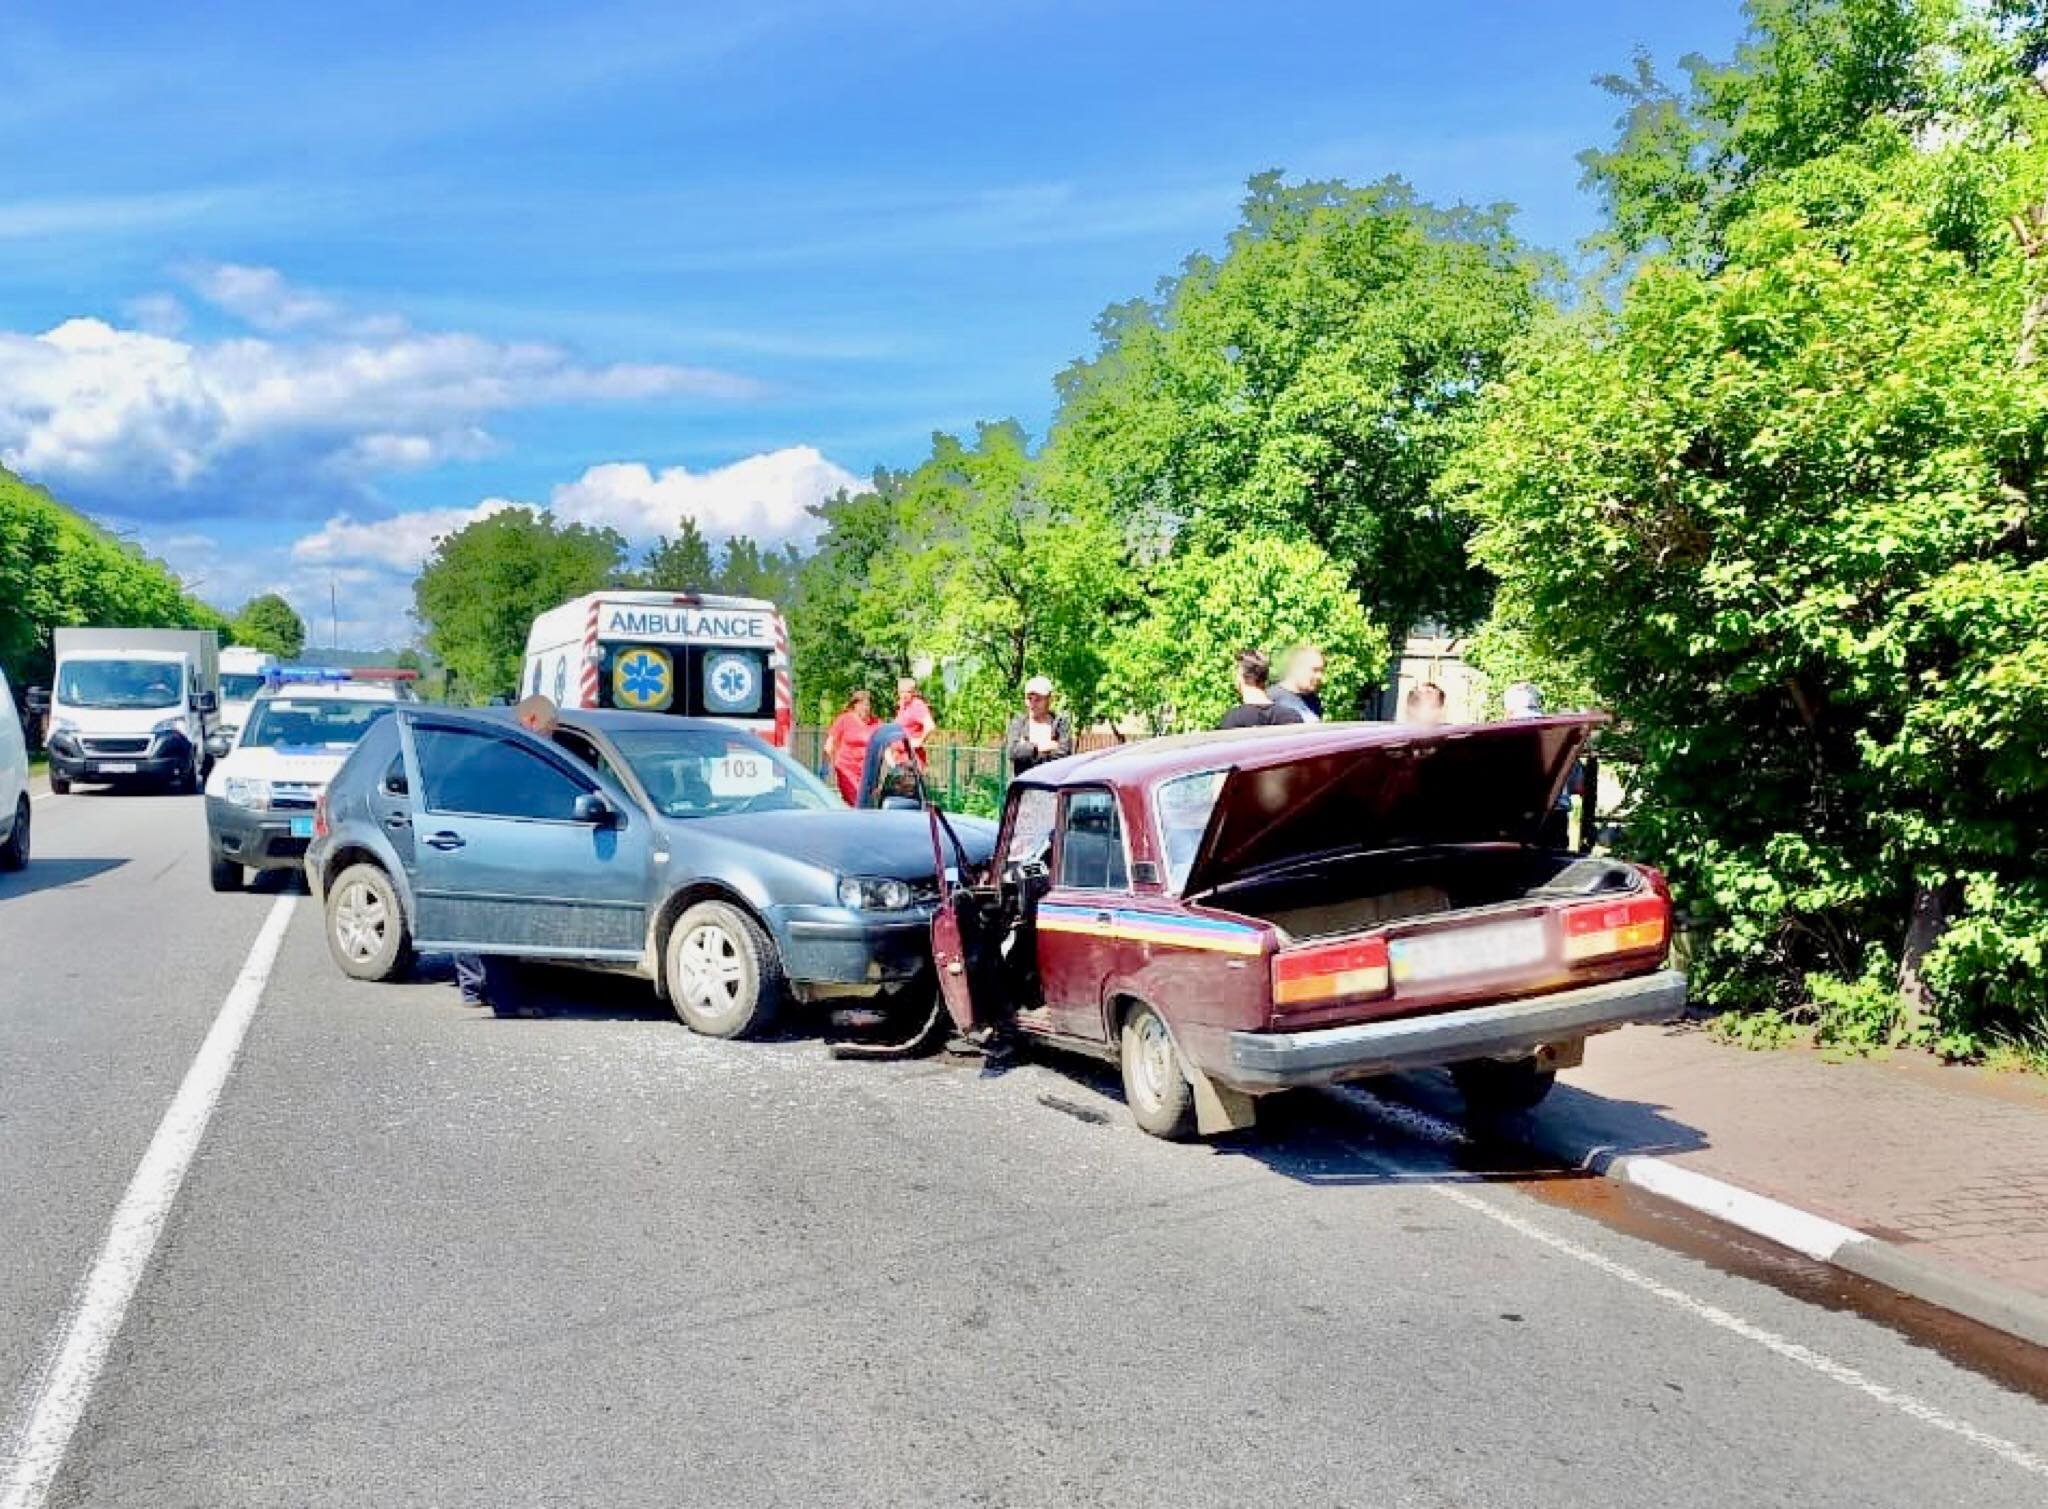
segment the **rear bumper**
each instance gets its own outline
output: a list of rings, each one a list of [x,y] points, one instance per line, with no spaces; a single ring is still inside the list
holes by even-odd
[[[1272,1090],[1322,1085],[1371,1075],[1442,1066],[1467,1060],[1525,1055],[1546,1044],[1567,1042],[1632,1023],[1667,1021],[1682,1012],[1687,995],[1685,975],[1674,969],[1654,974],[1513,1001],[1424,1016],[1294,1033],[1233,1032],[1228,1039],[1228,1064],[1217,1077],[1247,1090]]]

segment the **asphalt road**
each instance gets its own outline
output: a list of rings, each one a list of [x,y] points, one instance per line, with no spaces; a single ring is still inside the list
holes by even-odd
[[[1473,1158],[1379,1101],[1325,1098],[1292,1106],[1259,1136],[1216,1147],[1169,1147],[1135,1132],[1103,1078],[1074,1065],[833,1064],[814,1039],[723,1045],[691,1036],[630,983],[558,976],[545,1016],[502,1020],[461,1006],[445,978],[383,988],[347,982],[328,962],[310,900],[299,900],[231,1072],[42,1501],[55,1505],[1693,1505],[2038,1505],[2048,1500],[2048,1406],[1852,1310],[1827,1308],[1700,1251],[1641,1238],[1526,1183],[1472,1177]],[[196,801],[83,793],[38,804],[38,859],[0,885],[0,1362],[11,1452],[34,1427],[44,1366],[77,1320],[80,1287],[149,1142],[277,900],[208,893]]]

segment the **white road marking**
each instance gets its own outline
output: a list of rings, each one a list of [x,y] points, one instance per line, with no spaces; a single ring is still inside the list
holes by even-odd
[[[30,793],[32,802],[38,802],[48,800],[57,796],[58,794],[47,790],[39,792]]]
[[[1887,1386],[1842,1363],[1560,1235],[1473,1192],[1465,1178],[1449,1175],[1434,1179],[1406,1181],[1494,1221],[1550,1249],[1652,1295],[1709,1324],[1740,1337],[1933,1428],[1950,1433],[2024,1471],[2048,1479],[2048,1458],[1945,1412],[1915,1396]],[[1461,1128],[1415,1108],[1387,1101],[1354,1089],[1343,1096],[1366,1113],[1438,1144],[1470,1144],[1473,1139]],[[1351,1151],[1389,1172],[1404,1173],[1399,1165],[1368,1148],[1348,1144]]]
[[[1425,1185],[1431,1192],[1471,1210],[1553,1250],[1663,1300],[1716,1327],[1754,1343],[1794,1363],[1860,1393],[1926,1425],[1954,1435],[2024,1471],[2048,1479],[2048,1460],[2017,1444],[1950,1415],[1912,1395],[1896,1390],[1820,1353],[1554,1233],[1455,1184]]]
[[[99,1253],[75,1295],[55,1347],[0,1463],[0,1509],[40,1509],[80,1420],[232,1068],[272,970],[298,898],[287,894],[277,899],[115,1211]]]

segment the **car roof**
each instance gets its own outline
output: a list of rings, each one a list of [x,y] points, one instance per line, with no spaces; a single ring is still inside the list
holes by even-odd
[[[1493,725],[1473,724],[1425,728],[1389,722],[1342,722],[1284,725],[1188,733],[1143,740],[1070,756],[1034,767],[1016,777],[1014,783],[1059,788],[1080,784],[1147,785],[1179,776],[1231,767],[1252,770],[1377,745],[1432,743],[1462,739]],[[1532,725],[1579,725],[1588,721],[1588,714],[1517,720]],[[1590,715],[1593,721],[1606,721],[1599,715]]]
[[[304,700],[371,701],[388,702],[404,700],[392,684],[300,682],[264,687],[257,692],[254,700],[259,702],[280,698]]]

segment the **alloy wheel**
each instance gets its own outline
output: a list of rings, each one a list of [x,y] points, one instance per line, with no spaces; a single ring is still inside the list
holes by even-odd
[[[389,921],[383,898],[367,883],[356,882],[349,885],[338,899],[334,914],[334,923],[337,940],[344,954],[354,962],[365,963],[375,957],[383,946]]]
[[[692,928],[676,951],[674,991],[686,1003],[714,1017],[726,1015],[742,1007],[746,972],[739,942],[720,926],[705,924]]]

